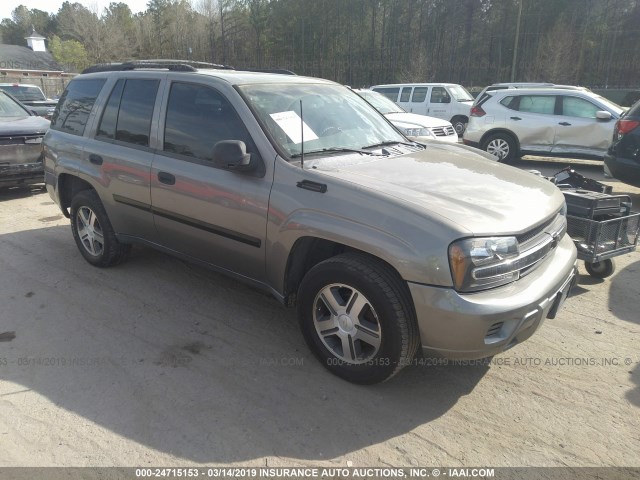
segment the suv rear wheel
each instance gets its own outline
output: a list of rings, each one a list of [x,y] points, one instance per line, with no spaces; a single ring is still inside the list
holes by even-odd
[[[131,249],[131,245],[123,244],[118,241],[104,208],[96,192],[92,190],[83,190],[76,194],[71,201],[70,210],[71,229],[78,248],[85,259],[94,266],[107,267],[121,262],[127,255]]]
[[[516,158],[517,150],[516,142],[510,135],[503,133],[497,133],[490,136],[483,142],[482,149],[491,154],[497,157],[499,162],[508,163],[512,162]]]
[[[389,379],[413,359],[418,347],[419,335],[407,289],[403,282],[388,266],[377,260],[361,254],[347,253],[326,260],[313,267],[305,276],[299,288],[298,297],[298,315],[303,335],[311,350],[328,370],[346,380],[361,384],[374,384]]]

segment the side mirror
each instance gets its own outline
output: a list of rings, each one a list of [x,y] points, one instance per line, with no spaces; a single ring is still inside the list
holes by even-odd
[[[442,97],[441,102],[446,104],[451,103],[451,97],[449,96],[444,96],[446,97]]]
[[[38,116],[38,113],[34,110],[30,109],[29,111],[32,116]]]
[[[251,161],[251,154],[246,153],[246,146],[244,142],[237,140],[225,140],[216,143],[213,148],[212,159],[216,167],[242,172],[247,172],[251,171],[255,168]]]
[[[608,121],[612,119],[612,115],[610,112],[606,111],[597,111],[596,114],[596,119],[602,121]]]

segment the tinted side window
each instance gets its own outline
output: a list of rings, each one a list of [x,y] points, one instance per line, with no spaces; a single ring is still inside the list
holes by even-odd
[[[556,97],[552,95],[548,96],[536,95],[525,95],[520,97],[519,106],[519,111],[531,113],[547,114],[554,115]]]
[[[51,128],[73,134],[82,135],[84,131],[89,115],[97,97],[105,82],[105,79],[91,79],[87,80],[74,80],[70,83],[60,99],[56,108],[52,119]]]
[[[400,100],[398,101],[403,102],[408,102],[409,100],[412,88],[413,87],[404,87],[401,92]]]
[[[581,98],[565,96],[563,98],[563,115],[582,118],[596,118],[596,111],[602,110],[595,105]]]
[[[381,88],[378,88],[372,89],[382,94],[391,100],[395,102],[397,100],[400,89],[399,87],[385,87]]]
[[[119,108],[120,108],[120,103],[125,80],[118,80],[112,91],[104,110],[97,133],[97,137],[102,137],[110,139],[115,139],[116,128]]]
[[[149,146],[149,137],[153,111],[157,92],[160,80],[128,79],[124,86],[120,103],[120,108],[118,114],[115,139],[119,141],[145,146]]]
[[[413,93],[411,101],[414,102],[419,103],[424,102],[428,91],[428,87],[415,87]]]
[[[517,98],[519,97],[510,96],[508,96],[503,99],[500,102],[502,105],[513,110],[517,110],[518,109],[518,105]]]
[[[245,142],[248,153],[255,152],[251,138],[243,123],[227,100],[220,93],[206,86],[174,82],[171,87],[167,108],[164,137],[164,151],[211,161],[213,148],[216,143],[223,140],[239,140]]]

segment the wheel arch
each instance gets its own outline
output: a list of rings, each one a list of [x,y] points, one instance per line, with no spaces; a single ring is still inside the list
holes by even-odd
[[[484,146],[487,139],[496,134],[500,133],[505,134],[509,136],[514,140],[516,147],[516,153],[520,152],[520,143],[518,138],[516,134],[510,130],[505,128],[497,128],[490,130],[484,134],[481,138],[479,144],[484,151]]]
[[[75,175],[63,173],[58,176],[57,183],[57,187],[60,203],[60,207],[64,215],[68,218],[70,217],[69,209],[73,197],[79,192],[85,190],[95,190],[91,184]]]
[[[305,236],[297,239],[288,255],[284,277],[284,295],[285,303],[289,306],[295,306],[298,287],[306,274],[309,271],[316,265],[328,259],[344,253],[356,253],[382,264],[390,270],[401,282],[405,283],[400,273],[392,264],[380,257],[359,249],[340,242],[312,236]]]

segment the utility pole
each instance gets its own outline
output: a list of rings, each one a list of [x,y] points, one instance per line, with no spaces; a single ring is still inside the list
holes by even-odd
[[[510,81],[513,82],[515,81],[515,74],[516,68],[519,37],[522,9],[522,1],[524,0],[519,0],[518,14],[517,21],[515,38],[514,43],[514,47],[512,63],[511,72],[511,77]]]

